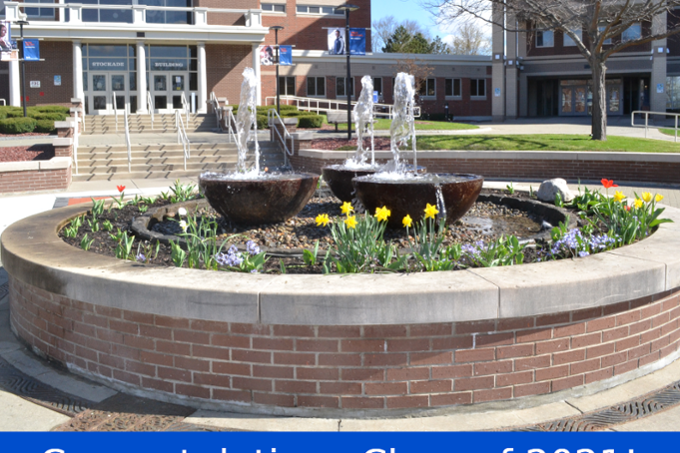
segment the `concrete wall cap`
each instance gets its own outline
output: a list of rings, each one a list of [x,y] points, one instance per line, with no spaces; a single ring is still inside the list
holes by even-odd
[[[64,121],[55,121],[54,123],[54,127],[58,129],[61,128],[72,128],[76,125],[74,117],[71,121],[66,120]]]
[[[22,161],[20,162],[0,162],[0,173],[14,172],[29,171],[39,170],[39,161]]]
[[[66,137],[65,138],[62,137],[53,139],[53,146],[57,147],[58,146],[71,146],[73,142],[72,138]]]
[[[55,157],[51,159],[43,161],[38,161],[40,165],[40,170],[48,170],[65,169],[71,167],[71,158],[67,157]]]
[[[299,140],[313,140],[314,136],[314,132],[305,131],[303,132],[296,132],[291,134],[294,139]]]

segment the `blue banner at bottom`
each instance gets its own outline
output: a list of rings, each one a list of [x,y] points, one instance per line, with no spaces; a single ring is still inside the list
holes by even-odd
[[[156,433],[51,433],[8,433],[0,434],[3,450],[10,453],[234,453],[411,453],[434,452],[513,453],[648,453],[675,450],[680,443],[680,435],[676,433],[505,433],[492,432],[470,433],[251,433],[233,432],[211,433],[174,432]]]

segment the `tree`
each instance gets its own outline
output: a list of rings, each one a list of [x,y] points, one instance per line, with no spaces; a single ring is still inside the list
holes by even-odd
[[[437,35],[430,45],[430,53],[435,54],[453,54],[451,47],[447,44]]]
[[[401,71],[414,76],[415,81],[416,103],[421,105],[420,93],[427,79],[432,76],[434,72],[434,68],[430,66],[429,67],[425,61],[419,59],[414,56],[407,56],[406,58],[398,60],[395,68],[397,73]]]
[[[592,72],[593,105],[592,122],[592,139],[606,141],[606,126],[607,120],[605,79],[607,68],[606,64],[609,57],[627,48],[644,44],[680,33],[680,21],[674,21],[675,25],[666,26],[666,14],[673,14],[673,9],[680,6],[680,0],[425,0],[427,7],[433,8],[440,20],[446,22],[468,17],[480,19],[511,32],[523,32],[531,35],[548,31],[560,31],[573,40],[579,51],[588,62]]]
[[[418,22],[410,20],[406,20],[399,22],[392,16],[387,16],[373,22],[372,27],[372,47],[374,52],[380,51],[386,46],[389,39],[395,32],[398,27],[403,27],[412,35],[420,33],[427,39],[429,40],[429,35],[427,31],[423,29]]]
[[[458,55],[485,55],[490,54],[490,41],[481,29],[472,22],[470,21],[461,23],[454,35],[452,43],[450,47],[453,54]]]
[[[413,34],[407,30],[404,26],[399,26],[389,38],[386,44],[382,49],[383,52],[388,53],[403,53],[426,54],[431,53],[432,49],[430,42],[419,32]]]

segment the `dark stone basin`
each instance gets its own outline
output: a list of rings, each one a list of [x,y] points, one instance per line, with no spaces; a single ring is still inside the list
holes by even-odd
[[[247,179],[229,178],[229,175],[208,173],[200,176],[199,181],[199,186],[212,207],[229,221],[236,224],[247,225],[269,224],[282,222],[292,217],[301,211],[315,192],[319,176],[303,173],[292,173],[276,175],[267,175],[261,179]]]
[[[437,187],[440,186],[447,215],[446,221],[449,225],[462,217],[472,206],[479,196],[483,183],[483,177],[477,175],[461,174],[430,174],[422,176],[399,180],[379,179],[372,175],[352,179],[359,199],[370,213],[374,213],[376,208],[385,206],[391,210],[391,215],[388,222],[389,227],[402,228],[402,220],[408,213],[415,222],[419,222],[424,216],[424,210],[427,203],[437,206]]]
[[[356,196],[355,190],[352,184],[352,178],[371,175],[379,171],[381,167],[377,164],[374,168],[358,169],[351,169],[347,168],[343,165],[330,165],[322,169],[324,179],[335,196],[344,202],[351,202]],[[423,174],[428,170],[424,167],[418,166],[418,173]]]

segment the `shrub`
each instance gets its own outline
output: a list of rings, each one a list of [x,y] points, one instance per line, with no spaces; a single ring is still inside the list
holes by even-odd
[[[37,120],[36,125],[35,132],[45,132],[50,133],[54,131],[55,129],[53,120],[45,119],[39,119],[41,120]]]
[[[257,117],[257,126],[258,130],[263,130],[268,128],[267,117],[266,115],[262,115],[258,114]]]
[[[28,116],[35,119],[39,121],[42,120],[51,120],[52,122],[57,121],[63,121],[66,119],[67,115],[63,113],[49,113],[29,112]]]
[[[6,118],[22,118],[24,117],[23,112],[21,109],[16,109],[18,110],[7,110],[6,113]]]
[[[33,132],[36,126],[37,122],[34,118],[8,118],[0,121],[0,132],[7,134],[18,134],[30,132]]]
[[[31,107],[31,109],[37,112],[44,113],[59,113],[64,114],[68,116],[70,113],[70,108],[68,107],[56,105],[48,105],[46,106],[41,106]]]
[[[303,117],[312,116],[316,116],[318,115],[314,112],[306,111],[299,111],[295,110],[297,111],[282,111],[281,114],[282,117]]]
[[[324,117],[320,115],[304,116],[299,117],[298,128],[319,128],[323,125]]]

